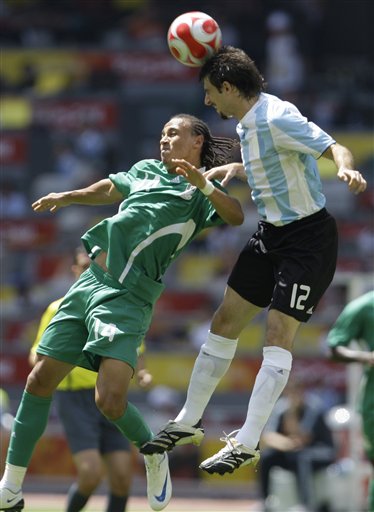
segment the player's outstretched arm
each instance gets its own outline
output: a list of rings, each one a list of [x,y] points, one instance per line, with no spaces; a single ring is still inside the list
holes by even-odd
[[[324,153],[323,156],[334,161],[338,169],[337,175],[338,179],[347,183],[350,191],[356,194],[360,193],[366,190],[367,182],[359,171],[355,170],[353,155],[349,149],[337,143],[333,143]]]
[[[94,205],[112,204],[123,200],[122,194],[120,193],[109,179],[104,179],[85,188],[76,190],[56,193],[51,193],[39,199],[32,204],[33,210],[37,212],[43,212],[48,210],[54,213],[59,209],[73,204]]]
[[[176,172],[184,177],[193,185],[200,189],[203,194],[207,196],[212,203],[219,216],[229,225],[241,225],[244,220],[244,216],[240,202],[235,198],[231,197],[214,186],[212,182],[208,180],[199,170],[187,161],[174,159],[173,162],[176,166]]]
[[[348,347],[342,346],[338,346],[331,348],[331,354],[333,359],[344,362],[349,363],[356,362],[369,365],[374,367],[374,351],[369,351],[354,349]]]
[[[247,181],[247,176],[246,176],[243,164],[238,162],[234,162],[224,165],[215,167],[205,172],[204,175],[208,180],[217,179],[221,181],[222,186],[226,186],[233,177],[237,178],[243,181]]]

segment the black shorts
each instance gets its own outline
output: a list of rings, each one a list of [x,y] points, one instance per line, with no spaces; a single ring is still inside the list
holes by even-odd
[[[305,218],[280,227],[261,221],[259,222],[258,229],[243,249],[228,279],[228,285],[242,297],[258,307],[269,307],[278,310],[302,322],[308,321],[321,298],[331,282],[335,273],[337,258],[338,238],[336,222],[325,208],[318,212]]]
[[[95,403],[95,388],[79,390],[57,390],[54,397],[58,414],[64,428],[69,447],[72,453],[75,454],[84,450],[94,449],[99,451],[102,455],[116,451],[130,451],[130,443],[113,423],[106,419],[98,409]]]

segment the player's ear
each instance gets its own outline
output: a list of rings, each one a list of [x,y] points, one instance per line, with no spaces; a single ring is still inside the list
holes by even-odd
[[[204,143],[204,136],[202,135],[197,135],[195,138],[195,145],[196,147],[201,149]]]
[[[232,91],[234,87],[231,83],[227,81],[223,81],[222,84],[221,88],[221,92],[228,92]]]

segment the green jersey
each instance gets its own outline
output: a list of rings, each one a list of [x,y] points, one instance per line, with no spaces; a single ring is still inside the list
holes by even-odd
[[[327,340],[328,345],[333,348],[339,346],[347,346],[354,340],[360,343],[365,344],[368,350],[374,351],[374,289],[349,303],[343,310],[329,334]],[[361,411],[374,411],[374,367],[367,365],[364,378],[361,401]]]
[[[170,173],[160,160],[148,159],[136,163],[129,171],[109,175],[110,180],[123,195],[125,199],[120,205],[118,213],[111,217],[103,220],[83,235],[82,240],[89,254],[93,256],[102,250],[108,253],[106,263],[110,273],[121,285],[126,286],[127,278],[134,269],[155,281],[159,281],[172,261],[182,250],[202,229],[225,223],[218,215],[209,199],[180,175]],[[214,185],[223,190],[217,181]]]

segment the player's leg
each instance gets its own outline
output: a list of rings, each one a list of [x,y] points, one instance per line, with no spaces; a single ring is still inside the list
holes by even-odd
[[[185,403],[176,418],[168,423],[150,442],[140,448],[142,453],[160,453],[171,450],[176,446],[192,443],[198,445],[202,441],[204,432],[201,426],[201,418],[208,403],[218,384],[228,370],[236,350],[238,334],[260,309],[241,299],[239,295],[228,286],[225,291],[223,301],[214,316],[206,341],[202,346],[194,365],[189,384]],[[217,325],[224,325],[225,329],[221,330]],[[222,335],[214,334],[218,330]]]
[[[269,304],[274,283],[272,269],[272,265],[249,243],[242,251],[230,276],[222,303],[214,315],[206,343],[202,345],[194,366],[190,380],[185,404],[175,420],[169,422],[151,441],[141,448],[142,453],[160,453],[172,449],[177,445],[181,445],[189,443],[200,444],[204,433],[201,427],[200,420],[207,405],[218,384],[228,369],[235,354],[239,334],[252,318],[265,306]],[[248,285],[253,282],[252,286],[256,293],[256,304],[245,299],[241,288],[244,284]]]
[[[263,238],[264,245],[268,247],[274,261],[275,285],[266,325],[266,336],[262,366],[256,378],[255,384],[249,403],[246,420],[236,436],[237,441],[252,449],[256,447],[265,424],[276,402],[287,383],[292,364],[292,354],[293,342],[300,323],[308,321],[320,299],[332,280],[336,268],[337,237],[336,224],[333,218],[325,210],[297,222],[279,228],[275,227],[269,228]]]
[[[58,415],[63,427],[64,431],[77,471],[77,480],[72,485],[69,490],[67,499],[66,512],[77,512],[83,509],[91,495],[100,483],[104,475],[100,451],[101,435],[100,425],[103,417],[96,407],[95,400],[95,389],[93,388],[70,390],[57,390],[54,397]],[[81,371],[77,368],[72,371],[72,383],[75,375]]]
[[[265,346],[263,350],[263,361],[250,398],[246,419],[240,430],[226,439],[227,445],[217,454],[203,462],[199,467],[211,473],[225,474],[250,463],[256,462],[257,448],[261,433],[269,417],[276,402],[287,383],[292,364],[292,346],[300,322],[306,322],[311,316],[313,310],[332,280],[335,271],[337,250],[337,233],[335,220],[323,209],[322,211],[296,223],[281,227],[267,226],[256,234],[259,244],[254,244],[255,250],[259,250],[272,266],[272,271],[274,278],[270,309],[267,319]],[[249,300],[260,305],[261,298],[250,273],[244,286],[237,280],[237,291],[242,290],[241,294]],[[263,265],[261,275],[266,278],[265,268]]]
[[[102,358],[98,374],[96,386],[96,405],[103,415],[117,426],[123,434],[137,446],[139,446],[151,438],[152,434],[147,424],[137,408],[127,400],[128,387],[134,372],[133,368],[127,363],[118,359]]]
[[[249,464],[256,465],[259,459],[258,445],[262,431],[274,407],[288,380],[292,362],[291,346],[300,322],[275,310],[270,310],[268,317],[266,335],[266,345],[263,350],[263,360],[262,365],[256,377],[254,387],[249,401],[246,419],[242,427],[225,438],[226,446],[216,454],[201,463],[200,468],[210,473],[224,474]]]
[[[246,419],[243,425],[235,437],[238,442],[253,450],[257,447],[263,429],[268,419],[275,404],[287,383],[292,364],[292,348],[294,337],[301,322],[276,310],[271,309],[268,314],[266,326],[266,335],[265,346],[263,350],[263,359],[261,367],[256,377],[254,386],[249,402]]]
[[[100,453],[97,449],[81,450],[74,454],[73,457],[77,472],[77,477],[76,482],[73,483],[68,492],[66,512],[78,512],[82,510],[88,501],[90,497],[94,492],[101,482],[104,475],[102,462]]]
[[[115,512],[119,510],[125,511],[130,491],[132,479],[132,470],[133,468],[131,451],[127,450],[118,450],[110,452],[104,455],[104,459],[106,464],[108,477],[109,489],[109,493],[107,507],[105,512]]]
[[[38,359],[28,378],[26,387],[15,420],[8,452],[6,469],[0,485],[0,509],[7,510],[12,509],[8,505],[8,498],[4,497],[4,489],[9,485],[14,490],[20,489],[34,448],[45,428],[49,413],[52,393],[60,382],[81,359],[81,351],[86,340],[87,332],[82,316],[84,313],[90,288],[86,278],[82,278],[69,291],[60,306],[58,311],[44,332],[37,349]]]
[[[5,471],[0,484],[0,510],[10,510],[16,506],[20,511],[23,507],[22,485],[34,448],[44,431],[47,423],[53,392],[59,383],[72,369],[73,365],[45,356],[38,355],[36,363],[28,377],[27,382],[14,422],[7,455]]]
[[[107,290],[105,301],[103,293],[100,303],[87,315],[86,322],[89,332],[87,343],[84,350],[86,355],[94,364],[100,361],[96,386],[96,403],[102,414],[112,422],[122,433],[126,437],[138,447],[151,439],[152,432],[139,411],[134,405],[127,401],[127,391],[137,363],[137,351],[140,346],[151,320],[153,304],[157,297],[143,289],[144,299],[126,289],[122,288],[114,292],[112,287]],[[147,476],[147,492],[150,505],[154,510],[163,510],[170,500],[172,491],[167,455],[145,455],[145,461]],[[134,290],[140,294],[139,290]]]
[[[101,415],[100,428],[100,449],[107,471],[109,490],[106,512],[110,512],[125,511],[131,487],[133,471],[132,450],[131,444],[112,423]]]
[[[107,358],[103,358],[100,365],[96,388],[96,404],[105,417],[114,423],[124,435],[138,447],[150,440],[152,436],[152,432],[139,411],[135,406],[126,400],[128,387],[134,371],[129,364],[119,360]],[[168,458],[166,454],[156,454],[152,455],[145,455],[145,462],[147,477],[147,492],[149,504],[153,510],[161,510],[166,507],[171,498],[172,488],[168,463]]]

